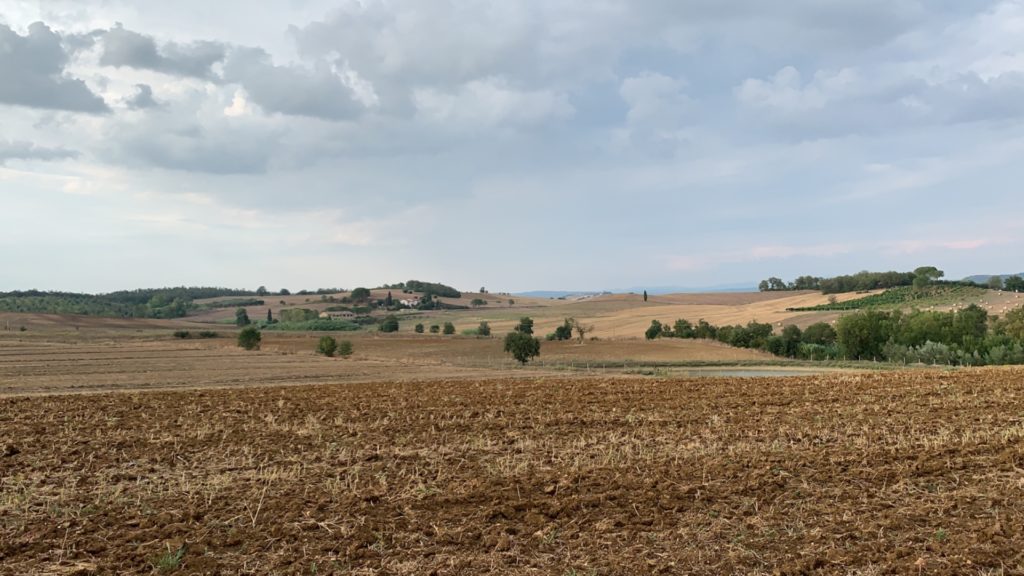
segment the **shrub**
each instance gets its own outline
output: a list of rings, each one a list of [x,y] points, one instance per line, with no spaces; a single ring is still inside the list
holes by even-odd
[[[204,339],[217,338],[219,333],[212,331],[202,331],[198,333],[198,337]]]
[[[173,333],[174,337],[181,339],[187,339],[191,337],[191,335],[189,331],[185,330],[178,330]]]
[[[445,322],[443,329],[443,334],[447,335],[451,335],[455,334],[456,330],[454,324],[450,322]]]
[[[241,307],[236,310],[236,326],[240,327],[249,325],[251,323],[247,313],[246,309]]]
[[[317,352],[328,357],[333,357],[338,347],[338,343],[332,336],[322,336],[318,343]]]
[[[431,325],[429,330],[431,334],[436,334],[440,333],[440,326],[435,324],[436,325]]]
[[[238,335],[238,346],[247,350],[259,350],[262,338],[260,331],[256,327],[248,326],[240,331]]]
[[[504,343],[504,348],[505,352],[509,353],[518,361],[524,365],[533,357],[539,356],[540,352],[540,340],[524,332],[515,331],[507,334]]]
[[[552,335],[551,340],[563,341],[572,339],[573,325],[569,319],[565,319],[563,325],[557,327]]]
[[[416,333],[420,333],[420,334],[424,333],[424,325],[421,323],[417,323],[414,329]]]
[[[657,320],[652,320],[650,327],[645,331],[645,339],[652,340],[658,338],[662,335],[663,329],[662,323]]]
[[[345,340],[341,340],[338,344],[336,352],[339,356],[347,358],[353,354],[353,346],[351,341]]]
[[[399,322],[397,316],[389,315],[381,322],[379,330],[386,333],[391,333],[399,331]]]
[[[484,337],[489,337],[491,334],[491,330],[488,322],[482,321],[477,329],[477,335]]]

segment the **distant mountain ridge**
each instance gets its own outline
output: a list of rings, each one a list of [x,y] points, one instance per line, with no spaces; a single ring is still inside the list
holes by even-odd
[[[981,275],[977,275],[971,276],[964,278],[965,281],[971,281],[975,282],[979,284],[984,284],[988,282],[991,278],[996,276],[1000,277],[1004,281],[1008,278],[1014,276],[1019,276],[1024,277],[1024,272],[1020,273],[1014,274]]]

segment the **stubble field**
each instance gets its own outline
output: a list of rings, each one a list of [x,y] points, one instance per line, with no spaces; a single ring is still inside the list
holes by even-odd
[[[1020,369],[832,375],[802,378],[657,380],[636,378],[497,378],[1,398],[0,406],[0,574],[180,573],[185,574],[890,574],[1015,574],[1024,571],[1024,390]]]

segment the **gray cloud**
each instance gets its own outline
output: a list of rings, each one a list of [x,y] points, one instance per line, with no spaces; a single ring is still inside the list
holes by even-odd
[[[12,159],[27,160],[41,160],[48,161],[75,158],[80,155],[77,151],[59,147],[47,147],[39,146],[33,143],[24,141],[10,141],[0,140],[0,164]]]
[[[239,48],[233,50],[224,67],[224,77],[226,81],[239,84],[246,90],[251,100],[266,112],[335,120],[349,119],[356,116],[364,109],[355,99],[352,89],[344,82],[342,77],[324,63],[311,69],[294,66],[278,66],[273,64],[269,54],[260,48]]]
[[[30,25],[26,36],[21,36],[6,25],[0,23],[0,103],[47,109],[100,113],[110,111],[105,102],[90,90],[82,80],[67,76],[65,69],[69,58],[61,42],[61,37],[40,21]]]
[[[173,42],[168,42],[159,47],[153,37],[127,30],[119,22],[114,28],[102,33],[102,53],[100,59],[100,65],[151,70],[172,75],[210,79],[214,77],[213,66],[224,60],[227,50],[223,43],[208,41],[198,41],[185,44]]]
[[[136,84],[137,91],[134,96],[126,100],[126,105],[131,109],[136,110],[159,107],[159,103],[154,98],[152,88],[146,84]]]

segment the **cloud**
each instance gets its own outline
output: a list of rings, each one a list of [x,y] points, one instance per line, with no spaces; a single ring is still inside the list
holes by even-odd
[[[104,101],[90,90],[82,80],[67,76],[65,68],[68,62],[68,55],[61,43],[61,37],[40,21],[29,25],[27,35],[22,36],[6,25],[0,23],[0,103],[17,105],[36,108],[96,113],[108,112],[109,108]]]
[[[245,89],[249,101],[259,106],[266,112],[334,120],[354,118],[364,111],[364,107],[357,102],[352,89],[346,82],[346,77],[323,64],[311,69],[293,65],[278,66],[273,64],[270,55],[264,50],[257,48],[240,48],[233,50],[224,67],[224,77],[226,81],[239,84]]]
[[[502,125],[536,125],[550,121],[565,120],[575,112],[566,95],[551,91],[528,91],[512,89],[504,78],[487,78],[468,82],[451,93],[425,87],[414,91],[413,100],[419,116],[428,121],[443,124],[452,124],[475,129],[482,129]]]
[[[48,161],[75,158],[79,156],[79,152],[61,147],[43,147],[30,142],[20,141],[10,141],[0,140],[0,165],[4,164],[7,160],[15,159],[22,160],[39,160]]]
[[[223,61],[226,55],[226,46],[220,42],[201,41],[184,44],[169,41],[159,48],[153,37],[128,30],[119,23],[100,36],[102,40],[102,51],[99,62],[103,66],[125,67],[150,70],[172,75],[209,79],[215,78],[212,66]]]
[[[137,92],[130,98],[126,100],[126,105],[131,109],[136,110],[159,107],[159,103],[154,98],[152,88],[146,84],[136,84]]]

